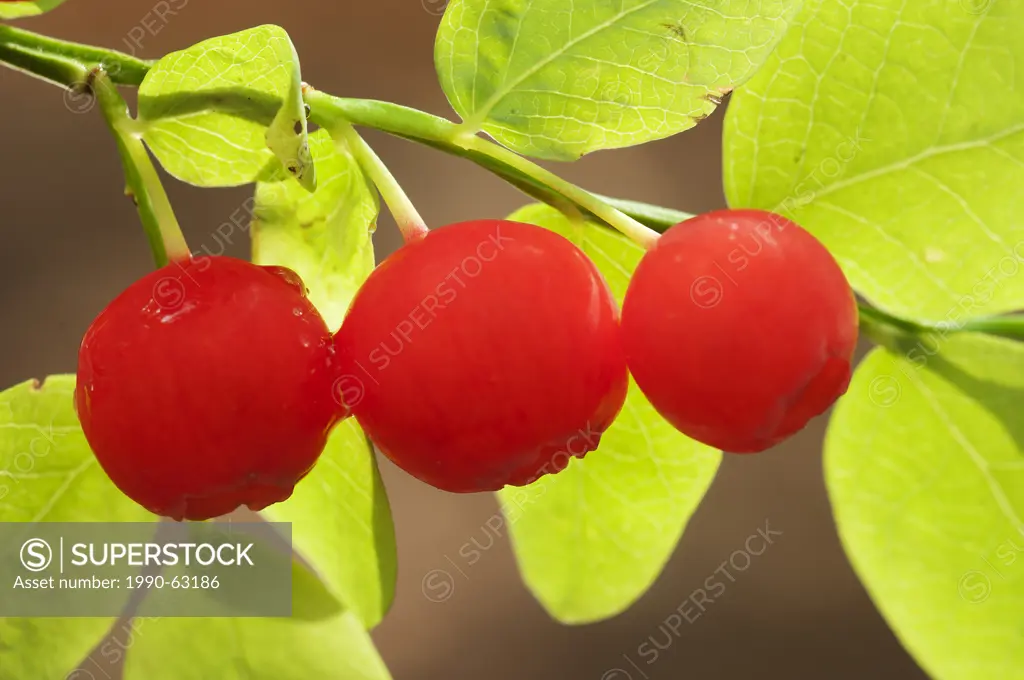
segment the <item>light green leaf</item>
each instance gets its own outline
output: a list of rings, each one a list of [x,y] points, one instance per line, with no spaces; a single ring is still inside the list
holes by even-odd
[[[205,41],[162,58],[148,73],[139,90],[139,118],[145,141],[167,170],[181,180],[201,186],[229,186],[250,183],[283,165],[308,190],[315,188],[316,178],[309,151],[298,56],[285,30],[268,25]],[[219,112],[215,108],[228,102],[229,96],[234,106],[251,101],[255,114],[247,117]],[[260,121],[268,101],[274,101],[277,114],[272,120]]]
[[[337,146],[325,130],[320,130],[310,136],[310,149],[320,175],[319,188],[313,193],[306,192],[292,182],[271,181],[258,183],[252,230],[254,262],[287,266],[299,273],[309,290],[310,298],[333,330],[338,328],[357,289],[373,269],[374,259],[371,238],[379,211],[378,195],[346,148]],[[284,179],[280,173],[275,179]]]
[[[396,575],[396,544],[390,509],[371,446],[353,418],[336,427],[314,471],[298,485],[290,501],[267,508],[264,514],[271,520],[292,522],[295,547],[369,628],[379,623],[393,600]],[[257,185],[252,233],[254,262],[286,266],[298,272],[307,286],[310,298],[333,330],[338,328],[358,287],[374,268],[371,237],[379,210],[378,196],[345,146],[338,146],[324,129],[310,136],[311,152],[320,173],[319,187],[312,194],[290,181],[265,181]],[[348,386],[339,381],[339,392]]]
[[[528,587],[552,616],[565,623],[589,623],[623,612],[650,587],[671,555],[687,523],[709,487],[720,462],[721,454],[682,435],[657,414],[633,383],[625,407],[615,422],[602,436],[600,446],[581,461],[574,458],[563,472],[546,476],[526,488],[509,487],[498,493],[511,533],[518,564]],[[533,205],[516,212],[509,219],[546,226],[575,242],[600,268],[620,303],[631,275],[644,251],[617,233],[593,224],[574,223],[549,206]]]
[[[367,629],[380,623],[393,601],[397,575],[397,548],[390,506],[376,463],[372,447],[353,417],[337,426],[314,470],[297,486],[291,500],[267,508],[262,514],[270,521],[292,523],[293,544],[302,556],[326,582],[331,590],[349,607]]]
[[[44,522],[103,521],[145,522],[156,518],[116,489],[96,461],[79,426],[73,404],[74,376],[52,376],[41,386],[33,380],[0,392],[0,522]],[[23,678],[62,678],[104,637],[114,620],[110,618],[78,619],[32,619],[0,618],[0,680],[19,680]]]
[[[120,647],[125,650],[125,680],[300,680],[311,678],[327,680],[386,680],[390,677],[361,621],[349,611],[292,555],[292,618],[159,618],[137,617],[131,622],[127,639]],[[163,598],[165,607],[173,597],[180,607],[184,598],[221,597],[220,591],[192,591],[175,595],[165,590],[151,594],[143,608],[154,599]],[[179,565],[163,572],[166,580],[187,573],[187,567]],[[266,565],[274,556],[272,551],[261,554],[258,563]],[[286,553],[278,553],[280,559],[290,559]],[[254,606],[260,594],[254,593]]]
[[[875,304],[903,317],[951,321],[1024,307],[1024,276],[1019,273],[1024,255],[1024,195],[1019,189],[1024,180],[1024,13],[1018,3],[995,0],[938,0],[934,2],[816,0],[807,5],[796,23],[759,75],[733,95],[725,125],[725,185],[730,206],[753,206],[782,212],[810,230],[833,251],[855,288]]]
[[[97,462],[85,439],[75,413],[73,400],[75,379],[72,375],[50,376],[42,385],[34,381],[25,382],[0,393],[0,522],[45,522],[102,521],[142,522],[156,520],[154,516],[122,494],[112,483]]]
[[[0,618],[0,680],[23,680],[27,678],[63,678],[76,676],[69,675],[104,637],[117,619],[111,618]]]
[[[10,2],[0,2],[0,19],[12,19],[37,15],[42,14],[51,10],[62,4],[67,0],[36,0],[32,1]]]
[[[755,73],[784,33],[801,0],[629,0],[590,2],[573,0],[451,0],[436,39],[435,61],[444,91],[469,130],[483,130],[516,151],[543,159],[572,160],[592,151],[641,144],[689,129],[713,111],[723,96]]]
[[[306,680],[386,680],[391,677],[358,618],[349,612],[320,620],[272,619],[212,619],[182,618],[138,619],[133,623],[136,630],[126,655],[125,680]]]
[[[1024,421],[1019,417],[1024,399],[1024,344],[980,335],[958,334],[903,348],[906,356],[878,348],[859,366],[848,392],[835,410],[826,441],[825,474],[839,532],[852,564],[881,612],[908,650],[931,676],[941,680],[1024,679],[1024,638],[1021,634],[1021,604],[1024,600],[1024,524]]]

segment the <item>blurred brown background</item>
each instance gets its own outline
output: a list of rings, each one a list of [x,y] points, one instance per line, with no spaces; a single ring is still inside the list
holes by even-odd
[[[470,567],[458,550],[474,538],[483,547],[491,540],[484,525],[497,509],[489,495],[457,496],[436,492],[385,464],[384,470],[397,525],[401,561],[397,600],[388,618],[373,634],[396,680],[453,679],[665,680],[677,678],[878,678],[925,678],[888,630],[846,563],[831,521],[821,473],[822,419],[785,446],[758,457],[729,457],[659,582],[632,610],[606,623],[576,628],[556,625],[524,589],[504,537]],[[0,207],[3,233],[0,256],[0,386],[51,373],[74,371],[78,341],[93,317],[124,287],[151,268],[150,256],[131,203],[121,195],[121,172],[115,148],[98,114],[70,111],[60,90],[0,68]],[[446,116],[450,111],[433,72],[431,47],[444,0],[291,1],[269,0],[172,0],[179,13],[155,20],[152,0],[72,0],[53,14],[21,25],[65,38],[111,46],[152,58],[213,36],[265,23],[284,25],[298,46],[305,78],[320,89],[347,96],[392,100]],[[720,114],[690,132],[643,148],[597,154],[558,171],[594,191],[699,211],[724,205],[720,184]],[[369,136],[431,224],[508,214],[527,199],[472,165],[399,140]],[[783,535],[742,573],[698,620],[683,624],[675,638],[658,627],[765,522]],[[171,182],[168,189],[190,242],[203,244],[251,190],[200,190]],[[431,602],[422,592],[423,577],[437,568],[453,573],[455,590],[444,603]],[[398,242],[392,223],[384,216],[377,234],[378,253],[387,254]],[[248,244],[236,241],[231,254],[245,257]],[[653,661],[651,637],[664,648]]]

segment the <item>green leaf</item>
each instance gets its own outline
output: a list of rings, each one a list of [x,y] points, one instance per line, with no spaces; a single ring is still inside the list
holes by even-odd
[[[721,454],[680,434],[656,413],[633,383],[625,407],[615,422],[602,436],[600,446],[581,461],[574,458],[563,472],[546,476],[526,488],[509,487],[498,493],[510,530],[518,563],[528,587],[552,616],[565,623],[588,623],[622,613],[650,587],[671,555],[687,523],[709,487],[720,462]],[[533,204],[515,213],[508,219],[541,225],[572,239],[598,265],[620,303],[643,251],[617,233],[594,224],[574,223],[553,208]]]
[[[133,624],[136,631],[126,655],[125,680],[307,680],[386,680],[391,677],[358,618],[349,612],[314,621],[290,619],[210,619],[184,618],[138,619]]]
[[[117,619],[111,618],[0,618],[0,680],[22,680],[26,678],[75,678],[71,673],[90,652],[104,637]]]
[[[371,446],[353,418],[336,427],[314,471],[297,486],[292,498],[263,512],[271,520],[292,522],[294,545],[368,628],[379,623],[393,600],[397,568],[395,537],[390,509]],[[338,146],[324,129],[310,136],[310,148],[320,175],[319,187],[312,194],[290,181],[270,181],[258,183],[252,230],[254,262],[286,266],[296,271],[306,284],[311,299],[333,330],[338,328],[356,291],[375,266],[371,239],[379,209],[378,196],[345,146]],[[338,391],[348,387],[339,381]]]
[[[267,25],[208,40],[160,59],[148,73],[139,90],[139,118],[145,141],[169,173],[184,181],[201,186],[229,186],[249,183],[282,165],[309,190],[315,189],[316,178],[308,147],[307,127],[301,91],[301,78],[298,58],[287,32],[276,26]],[[234,103],[251,102],[254,110],[233,115],[216,110],[230,99]],[[277,113],[272,120],[261,121],[266,107],[258,104],[273,100]]]
[[[390,677],[360,619],[345,607],[300,560],[267,543],[261,543],[254,550],[258,564],[268,565],[268,560],[291,560],[292,596],[292,614],[290,618],[159,618],[137,617],[131,621],[127,638],[119,647],[125,651],[125,680],[303,680],[307,678],[347,680],[386,680]],[[163,607],[168,607],[172,601],[182,608],[189,601],[205,597],[215,599],[224,597],[219,590],[201,591],[193,590],[176,594],[167,590],[152,593],[143,604],[143,609],[157,599],[164,600]],[[161,573],[168,579],[188,573],[188,567],[179,565]],[[206,533],[218,531],[217,527],[207,524],[192,528]],[[120,658],[110,659],[105,648],[104,656],[116,663]]]
[[[51,10],[62,4],[67,0],[35,0],[33,1],[9,2],[0,2],[0,19],[14,19],[42,14]]]
[[[48,377],[45,382],[28,381],[0,393],[0,522],[139,522],[154,521],[156,517],[126,497],[114,486],[98,463],[85,439],[75,413],[73,400],[75,379],[71,374]]]
[[[0,393],[0,522],[38,522],[106,521],[145,522],[156,518],[117,490],[96,461],[79,426],[73,404],[74,376],[52,376],[41,385],[34,381],[26,382]],[[0,680],[64,677],[106,634],[115,619],[0,618]]]
[[[320,175],[319,188],[310,194],[291,182],[277,181],[260,182],[257,187],[252,231],[254,260],[260,263],[288,266],[299,274],[309,289],[310,298],[333,330],[338,328],[356,291],[375,266],[371,238],[379,211],[378,195],[346,148],[337,146],[325,129],[310,135],[310,149]],[[280,172],[273,179],[281,180],[285,177]]]
[[[312,472],[297,485],[291,500],[267,508],[262,514],[270,521],[291,522],[294,547],[326,582],[331,590],[350,608],[366,628],[373,628],[383,619],[394,598],[397,574],[397,552],[395,534],[389,502],[376,464],[373,449],[353,417],[338,425],[331,435],[326,449]]]
[[[1024,182],[1024,41],[1024,12],[1013,2],[958,0],[919,2],[889,0],[867,3],[820,0],[809,4],[759,75],[733,95],[726,121],[724,178],[729,205],[765,208],[783,213],[810,230],[834,252],[855,288],[873,303],[900,316],[937,321],[995,313],[1024,307],[1024,276],[1018,274],[1024,254],[1024,195],[1018,189]]]
[[[875,603],[908,650],[931,676],[943,680],[1024,677],[1024,639],[1021,635],[1021,602],[1024,597],[1024,524],[1024,422],[1019,416],[1024,397],[1024,344],[983,335],[957,334],[922,341],[899,354],[878,348],[859,366],[848,392],[835,410],[826,441],[825,474],[839,532],[852,564]]]
[[[482,130],[516,151],[543,159],[572,160],[592,151],[641,144],[686,130],[711,113],[724,95],[755,73],[784,33],[801,0],[629,0],[589,2],[574,0],[451,0],[436,39],[435,64],[448,99],[471,131]]]

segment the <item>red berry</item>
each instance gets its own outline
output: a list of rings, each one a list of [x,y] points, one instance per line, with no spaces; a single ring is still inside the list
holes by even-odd
[[[632,279],[623,306],[623,339],[629,367],[639,387],[662,416],[689,437],[732,453],[749,453],[767,449],[802,429],[810,419],[826,410],[847,389],[858,332],[858,314],[854,295],[837,263],[822,244],[794,223],[778,215],[758,210],[723,210],[698,216],[669,229],[643,258]]]
[[[337,367],[329,329],[307,298],[300,278],[288,269],[255,265],[228,257],[209,257],[167,266],[140,279],[119,296],[94,320],[81,345],[75,401],[84,432],[101,466],[125,494],[154,513],[177,519],[201,520],[225,514],[244,504],[255,510],[289,498],[296,482],[310,470],[325,446],[326,435],[343,410],[332,396]]]
[[[621,347],[618,309],[602,276],[585,255],[568,240],[541,227],[505,221],[486,220],[445,226],[400,249],[375,270],[358,293],[335,340],[345,380],[343,393],[354,414],[381,451],[407,472],[440,489],[453,492],[493,491],[508,485],[522,485],[567,466],[570,455],[580,457],[597,447],[601,433],[610,425],[623,404],[627,387],[627,372]]]

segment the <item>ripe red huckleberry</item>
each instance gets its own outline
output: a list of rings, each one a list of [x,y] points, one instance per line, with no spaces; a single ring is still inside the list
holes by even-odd
[[[822,413],[847,390],[858,332],[858,315],[855,297],[838,264],[824,246],[801,227],[779,215],[757,210],[720,210],[695,217],[669,229],[639,263],[624,300],[622,318],[623,339],[628,365],[640,389],[663,417],[688,436],[731,453],[750,453],[765,450],[801,430],[811,418]]]
[[[497,490],[506,485],[523,485],[565,468],[571,456],[580,457],[597,448],[600,437],[622,407],[627,389],[627,371],[621,345],[618,307],[598,270],[572,242],[542,227],[506,221],[482,220],[441,227],[399,249],[371,274],[356,296],[335,341],[347,385],[343,393],[354,415],[383,453],[404,470],[439,489],[462,493]]]
[[[306,297],[303,283],[293,271],[278,267],[263,267],[229,257],[204,257],[167,265],[132,284],[97,317],[86,334],[80,350],[75,404],[86,437],[103,469],[125,494],[154,513],[176,519],[202,520],[222,515],[244,505],[255,510],[289,498],[296,482],[312,468],[324,447],[328,431],[345,411],[335,400],[332,388],[337,375],[331,335],[322,318]]]

